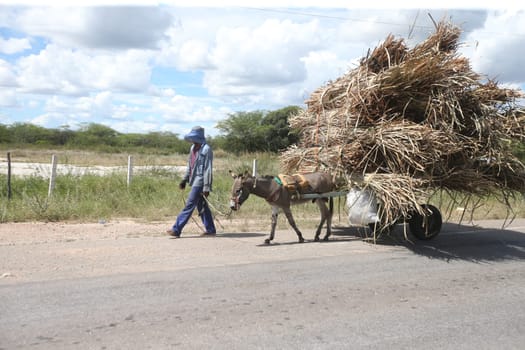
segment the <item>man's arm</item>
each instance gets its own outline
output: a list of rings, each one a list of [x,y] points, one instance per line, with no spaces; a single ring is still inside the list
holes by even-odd
[[[210,146],[206,145],[205,160],[204,166],[203,181],[203,192],[206,197],[212,189],[213,175],[213,152]]]

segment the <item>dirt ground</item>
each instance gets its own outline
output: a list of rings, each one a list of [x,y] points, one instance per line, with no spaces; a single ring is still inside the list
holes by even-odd
[[[217,236],[213,238],[201,238],[202,228],[191,219],[179,239],[170,238],[165,232],[173,222],[142,222],[126,219],[87,223],[0,223],[0,285],[63,279],[85,278],[132,273],[146,274],[151,272],[257,263],[274,263],[288,260],[384,252],[405,249],[401,244],[372,244],[366,238],[370,233],[367,229],[359,227],[345,227],[335,223],[330,242],[314,242],[314,229],[299,225],[306,240],[305,244],[298,244],[296,235],[293,230],[285,225],[279,226],[272,244],[268,246],[263,243],[269,232],[269,222],[252,222],[236,219],[219,222]],[[484,227],[501,228],[502,220],[487,220],[479,223]],[[517,219],[509,229],[519,231],[525,228],[525,219]],[[396,238],[404,240],[403,225],[396,227]],[[468,234],[470,225],[460,228]],[[452,232],[459,229],[451,226]],[[462,237],[456,234],[455,239]]]
[[[320,244],[313,241],[314,229],[302,229],[307,244],[297,244],[297,237],[291,229],[277,230],[274,243],[267,247],[263,243],[268,234],[269,221],[267,226],[260,222],[251,224],[244,221],[233,221],[223,222],[216,238],[200,238],[201,229],[195,222],[190,221],[183,232],[182,239],[171,239],[165,232],[173,222],[146,223],[129,220],[114,220],[109,222],[85,223],[0,223],[0,284],[6,284],[68,278],[87,277],[127,273],[143,273],[208,266],[218,266],[299,258],[303,256],[330,256],[348,253],[349,249],[357,252],[373,249],[389,249],[381,246],[371,247],[354,235],[334,235],[331,244]],[[351,246],[340,244],[350,240],[357,243]]]

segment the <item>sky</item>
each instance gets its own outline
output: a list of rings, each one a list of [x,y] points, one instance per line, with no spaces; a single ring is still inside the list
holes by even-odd
[[[467,2],[443,0],[430,5],[420,0],[415,7],[411,2],[396,1],[394,7],[387,1],[320,1],[233,1],[140,1],[52,1],[43,6],[41,1],[0,0],[0,124],[31,123],[48,128],[69,128],[75,130],[90,123],[102,124],[123,133],[171,132],[183,136],[195,125],[204,126],[207,135],[218,136],[217,123],[238,112],[269,111],[293,105],[305,107],[305,101],[313,91],[356,67],[359,60],[391,34],[413,46],[433,32],[433,20],[448,19],[462,28],[460,53],[469,59],[473,70],[505,86],[525,90],[525,8],[508,0]]]

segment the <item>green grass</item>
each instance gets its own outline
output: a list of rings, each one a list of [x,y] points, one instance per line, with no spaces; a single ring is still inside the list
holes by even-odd
[[[519,218],[525,217],[525,197],[519,193],[514,193],[508,197],[508,202],[505,201],[502,196],[493,195],[479,196],[469,195],[461,193],[451,193],[443,191],[437,191],[434,195],[430,197],[429,203],[433,204],[440,209],[444,220],[455,222],[467,222],[473,220],[508,219]]]
[[[183,206],[187,191],[179,190],[180,175],[154,168],[149,172],[134,176],[129,187],[126,182],[126,174],[113,174],[106,176],[86,175],[82,176],[68,175],[57,175],[54,192],[48,197],[49,179],[36,175],[25,177],[13,176],[11,180],[12,198],[7,200],[7,174],[0,174],[0,222],[55,221],[87,221],[108,220],[114,218],[131,218],[147,221],[174,219]],[[214,190],[210,196],[210,202],[220,213],[227,213],[232,181],[229,171],[241,172],[252,169],[253,159],[258,159],[258,170],[264,174],[275,172],[277,161],[276,155],[266,154],[253,154],[241,156],[233,156],[220,151],[215,153],[214,172]],[[19,149],[11,151],[12,162],[50,162],[51,155],[57,154],[59,164],[83,165],[125,166],[128,154],[101,153],[61,150],[49,150]],[[168,156],[144,155],[134,155],[134,165],[186,165],[187,155],[176,154]],[[269,213],[269,206],[262,200],[251,200],[244,207],[240,215],[252,216],[255,212]]]
[[[188,192],[179,190],[180,175],[158,168],[148,172],[135,175],[129,188],[126,182],[126,173],[116,173],[106,176],[86,175],[82,176],[68,175],[58,175],[54,192],[48,197],[49,179],[36,176],[24,177],[12,176],[12,199],[7,199],[7,176],[0,173],[0,222],[59,221],[88,222],[121,218],[130,218],[143,221],[160,221],[173,220],[182,208]],[[209,197],[214,213],[223,225],[227,225],[228,220],[223,214],[230,212],[228,207],[232,182],[228,170],[238,173],[252,170],[253,159],[257,159],[259,175],[279,174],[279,164],[277,155],[264,153],[233,156],[220,151],[215,153],[213,191]],[[444,219],[452,221],[476,219],[502,219],[510,216],[525,217],[525,204],[521,195],[517,195],[510,205],[514,212],[509,214],[507,205],[500,202],[497,197],[490,197],[468,202],[460,196],[434,195],[430,202],[440,208]],[[241,224],[241,229],[269,228],[271,211],[265,200],[252,195],[243,205],[240,211],[234,213],[231,217]],[[92,164],[117,165],[125,165],[127,161],[127,154],[66,153],[62,155],[63,159],[67,154],[68,164],[81,165]],[[318,223],[319,217],[317,206],[313,204],[297,205],[293,210],[295,218],[302,228],[313,228]],[[179,155],[158,159],[151,155],[144,155],[136,165],[185,165],[186,155]],[[344,197],[335,200],[335,221],[343,224],[347,224],[347,215],[344,206]],[[31,162],[41,158],[43,154],[19,151],[25,157],[23,161]],[[289,228],[282,214],[277,228]],[[49,150],[43,158],[50,158]]]
[[[174,176],[135,176],[128,189],[125,176],[113,174],[105,177],[90,175],[80,176],[66,175],[57,177],[55,187],[52,195],[48,197],[48,180],[40,177],[30,177],[22,179],[14,179],[12,184],[13,192],[11,200],[7,200],[6,195],[2,194],[1,198],[0,217],[0,222],[15,221],[61,221],[70,220],[87,221],[123,217],[142,218],[146,220],[159,220],[171,215],[182,199],[183,192],[178,189],[178,179]],[[0,181],[5,183],[5,175]]]

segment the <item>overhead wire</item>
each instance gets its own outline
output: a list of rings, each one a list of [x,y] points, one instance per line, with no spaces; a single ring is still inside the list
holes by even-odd
[[[411,32],[416,28],[426,30],[433,30],[435,26],[431,26],[419,25],[415,24],[416,20],[411,24],[407,23],[397,23],[388,21],[384,21],[368,19],[363,19],[340,16],[328,15],[323,14],[299,11],[290,10],[286,9],[266,8],[243,6],[241,8],[250,10],[254,10],[264,12],[268,12],[285,14],[303,16],[318,18],[329,19],[344,21],[358,22],[367,23],[387,25],[395,26],[406,27],[410,28]],[[510,36],[525,36],[525,33],[496,32],[492,31],[480,30],[479,32],[486,34]],[[417,15],[418,17],[420,9],[418,9],[418,13]]]

